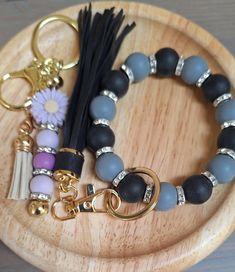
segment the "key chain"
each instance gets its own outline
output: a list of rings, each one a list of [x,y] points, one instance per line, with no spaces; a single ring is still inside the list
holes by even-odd
[[[29,66],[22,70],[4,75],[0,81],[0,88],[5,81],[20,78],[25,79],[31,86],[31,90],[28,97],[22,105],[14,105],[6,101],[2,95],[2,89],[0,89],[0,104],[10,111],[25,111],[27,117],[22,123],[19,130],[19,134],[15,142],[15,146],[16,154],[11,185],[7,199],[27,199],[29,196],[29,181],[31,193],[29,209],[31,214],[47,214],[49,207],[49,203],[53,189],[52,172],[55,160],[54,155],[56,154],[59,143],[59,138],[58,133],[63,124],[67,108],[68,98],[63,92],[57,89],[61,86],[62,80],[60,77],[60,71],[74,67],[78,62],[78,58],[68,64],[63,65],[63,62],[53,58],[45,58],[38,48],[38,40],[39,32],[46,24],[56,21],[61,21],[68,25],[76,31],[78,31],[78,27],[76,21],[64,15],[54,15],[46,17],[39,22],[34,30],[32,40],[32,48],[35,58]],[[35,147],[33,138],[31,136],[34,128],[38,128],[39,131],[36,137],[37,147],[35,155],[33,159],[33,151]]]
[[[193,204],[203,204],[210,198],[213,188],[219,184],[231,182],[235,176],[235,146],[234,141],[235,105],[230,92],[230,82],[224,75],[212,74],[206,62],[198,56],[192,56],[186,59],[179,55],[173,48],[162,48],[155,55],[147,56],[139,52],[131,54],[126,60],[119,70],[110,70],[123,40],[135,25],[127,25],[118,37],[117,35],[124,18],[122,10],[114,17],[114,8],[95,14],[92,20],[91,4],[88,9],[81,10],[78,19],[78,26],[80,30],[80,41],[81,55],[77,79],[66,117],[64,131],[64,140],[59,152],[55,152],[58,147],[58,134],[55,139],[45,136],[37,138],[38,147],[38,153],[46,153],[56,155],[56,159],[40,158],[33,161],[35,176],[32,180],[30,185],[32,201],[29,206],[29,212],[33,215],[41,215],[48,212],[49,202],[53,188],[52,175],[59,190],[58,198],[53,204],[51,209],[53,217],[61,221],[75,218],[80,212],[107,213],[122,220],[135,220],[144,216],[153,210],[166,211],[173,208],[177,205],[183,205],[187,202]],[[170,183],[160,181],[156,173],[151,169],[144,167],[124,168],[124,164],[120,157],[113,152],[115,137],[109,125],[116,113],[116,102],[126,94],[130,84],[140,81],[153,74],[157,74],[163,77],[180,76],[186,84],[201,87],[205,96],[216,108],[216,119],[220,123],[222,131],[218,139],[218,151],[201,174],[191,176],[184,181],[181,186],[174,186]],[[111,184],[110,188],[101,189],[96,192],[93,184],[87,184],[87,195],[80,198],[77,184],[81,176],[84,159],[83,151],[86,146],[96,155],[95,173],[100,179]],[[34,119],[49,133],[55,135],[58,126],[62,125],[65,115],[54,124],[52,120],[43,124],[42,115],[39,111],[33,112],[33,102],[47,103],[46,94],[41,98],[36,96],[42,92],[36,92],[31,99],[27,99],[22,106],[13,106],[9,104],[1,97],[1,104],[11,110],[30,109]],[[33,142],[30,137],[33,127],[29,114],[19,130],[18,146],[23,146],[21,152],[28,152],[31,148]],[[120,212],[122,201],[130,203],[145,202],[144,208],[132,214],[125,214]],[[60,62],[55,71],[53,84],[48,87],[56,87],[59,82],[58,78],[59,71],[64,68]],[[104,200],[103,207],[99,209],[96,204],[96,199],[102,196]],[[51,110],[55,110],[55,100],[43,108]],[[14,73],[9,76],[3,76],[4,80],[20,76]],[[52,143],[57,145],[45,144],[46,139],[53,139]],[[55,98],[56,89],[49,90]],[[144,176],[151,178],[151,182],[147,181]],[[46,24],[42,23],[36,31]],[[45,164],[37,168],[40,163]],[[26,77],[28,72],[25,68]]]

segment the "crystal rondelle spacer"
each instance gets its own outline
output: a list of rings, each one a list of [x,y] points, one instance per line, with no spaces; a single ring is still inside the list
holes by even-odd
[[[117,187],[119,183],[120,183],[122,179],[124,179],[125,176],[129,174],[129,171],[125,170],[124,170],[120,172],[113,180],[112,184],[116,187]]]
[[[218,185],[218,181],[213,174],[212,175],[209,171],[206,171],[201,173],[203,175],[212,183],[213,187],[216,187]]]
[[[230,93],[226,93],[220,96],[216,99],[213,101],[214,108],[215,107],[216,107],[222,102],[228,100],[232,98],[232,95]]]
[[[181,76],[182,70],[183,70],[184,62],[184,58],[182,55],[179,59],[179,60],[176,67],[175,74],[177,76]]]
[[[177,196],[177,205],[184,205],[186,201],[184,191],[182,186],[176,186]]]
[[[52,124],[40,124],[39,128],[40,126],[40,129],[46,129],[57,132],[58,134],[59,128],[55,126]]]
[[[50,147],[39,146],[37,149],[37,153],[42,153],[43,152],[55,155],[57,153],[56,150]]]
[[[201,77],[200,77],[196,83],[197,88],[198,87],[201,87],[204,82],[211,74],[211,72],[209,68],[205,73],[203,73]]]
[[[221,148],[217,150],[217,154],[222,154],[230,156],[231,158],[235,160],[235,152],[233,150],[226,148]]]
[[[112,153],[113,152],[113,148],[108,146],[104,147],[103,147],[97,150],[96,153],[96,159],[103,154],[108,153]]]
[[[108,126],[109,128],[110,124],[109,120],[105,119],[95,119],[93,122],[94,125],[101,125]]]
[[[106,96],[113,100],[115,104],[116,102],[117,104],[118,98],[113,92],[112,92],[108,90],[104,90],[100,92],[100,95]]]
[[[51,196],[47,194],[39,193],[30,193],[30,199],[33,200],[49,201],[51,200]]]
[[[127,76],[129,80],[129,84],[133,83],[134,81],[134,75],[132,71],[127,65],[123,64],[121,67],[121,69]]]
[[[231,121],[227,121],[222,124],[221,127],[222,130],[229,127],[235,127],[235,120],[229,120]]]
[[[52,177],[53,176],[53,172],[51,170],[43,169],[34,169],[33,172],[33,176],[41,175],[45,175],[49,177]]]
[[[149,184],[147,184],[145,194],[143,200],[144,203],[150,203],[152,197],[153,191],[153,185]]]
[[[150,74],[154,74],[157,73],[157,61],[155,57],[155,55],[151,55],[147,58],[149,58],[150,70]]]

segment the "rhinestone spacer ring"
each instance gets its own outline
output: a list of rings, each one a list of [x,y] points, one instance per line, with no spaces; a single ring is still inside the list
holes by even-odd
[[[112,153],[113,152],[113,148],[108,146],[104,147],[103,147],[97,150],[96,153],[96,160],[98,158],[103,154],[108,153]]]
[[[43,169],[34,169],[33,172],[33,176],[41,175],[45,175],[49,177],[52,177],[53,176],[53,172],[51,170]]]
[[[182,55],[179,59],[179,60],[176,67],[175,74],[177,76],[181,76],[182,71],[184,66],[184,61],[185,61],[183,56]]]
[[[117,187],[119,183],[120,183],[122,179],[124,179],[125,176],[129,174],[129,171],[125,170],[124,170],[120,172],[113,180],[112,184],[116,187]]]
[[[180,206],[185,204],[186,202],[184,191],[182,186],[176,186],[177,196],[177,205],[181,205]]]
[[[55,155],[57,153],[56,150],[50,147],[43,146],[39,146],[37,149],[37,153],[42,153],[43,152]]]
[[[221,126],[221,128],[222,130],[229,127],[235,127],[235,120],[231,120],[231,121],[224,122]]]
[[[109,97],[111,99],[115,102],[113,103],[117,103],[118,99],[118,97],[112,92],[108,90],[104,90],[100,92],[100,95]]]
[[[154,74],[157,73],[157,61],[155,57],[155,55],[151,55],[147,58],[149,58],[150,70],[150,74]]]
[[[201,87],[202,85],[205,81],[211,74],[211,72],[209,68],[205,73],[203,73],[201,77],[200,77],[196,83],[197,88],[198,87]]]
[[[216,99],[213,101],[214,108],[215,107],[216,107],[221,103],[232,98],[232,95],[230,93],[226,93],[220,96]]]
[[[129,79],[129,84],[133,83],[134,81],[134,75],[132,71],[127,65],[124,64],[121,66],[121,70],[126,74]]]
[[[150,203],[152,197],[153,191],[153,185],[149,184],[147,184],[143,200],[144,203]]]
[[[110,127],[110,122],[106,119],[97,119],[93,121],[93,124],[96,125],[102,125]]]
[[[212,183],[213,187],[216,187],[218,185],[218,181],[213,174],[212,175],[209,171],[206,171],[201,173],[203,175]]]
[[[30,195],[30,199],[33,200],[35,200],[48,201],[48,203],[51,199],[50,195],[41,193],[31,193]]]
[[[231,158],[235,160],[235,152],[233,150],[226,148],[220,148],[219,150],[218,148],[217,154],[222,154],[230,156]]]
[[[39,128],[40,126],[40,129],[47,129],[53,131],[57,133],[59,132],[59,128],[55,126],[52,124],[40,124]]]

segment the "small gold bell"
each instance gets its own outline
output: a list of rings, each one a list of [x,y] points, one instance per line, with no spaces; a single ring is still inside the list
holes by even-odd
[[[49,210],[49,203],[47,201],[33,200],[29,203],[28,207],[28,211],[30,215],[35,216],[41,216],[47,214],[48,214]]]

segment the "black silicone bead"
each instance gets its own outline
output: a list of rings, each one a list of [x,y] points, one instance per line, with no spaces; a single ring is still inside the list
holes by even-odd
[[[211,102],[212,102],[220,96],[226,93],[229,93],[231,88],[231,86],[229,80],[223,75],[219,74],[215,74],[209,76],[202,85],[202,88],[205,98]]]
[[[220,134],[218,138],[217,143],[218,148],[226,148],[231,149],[235,151],[235,127],[230,127],[223,129]]]
[[[135,203],[143,200],[146,188],[146,184],[144,180],[141,176],[134,174],[127,174],[129,175],[125,176],[123,180],[118,184],[117,189],[118,192],[121,199],[129,203]]]
[[[121,71],[115,70],[111,70],[113,71],[109,71],[104,77],[101,82],[101,89],[106,89],[114,93],[119,98],[123,96],[127,93],[129,85],[129,80],[125,74]]]
[[[195,175],[190,177],[185,180],[182,186],[184,190],[186,200],[191,203],[194,204],[201,204],[207,201],[210,197],[212,193],[213,186],[212,184],[205,176],[201,175]]]
[[[155,55],[155,57],[157,61],[157,74],[164,77],[169,77],[174,75],[175,73],[176,67],[179,60],[179,56],[177,52],[174,49],[170,48],[161,48]]]
[[[115,136],[111,128],[107,126],[101,125],[95,125],[90,128],[90,129],[87,136],[87,145],[91,150],[95,152],[99,149],[106,146],[113,147],[113,146],[115,142]]]

